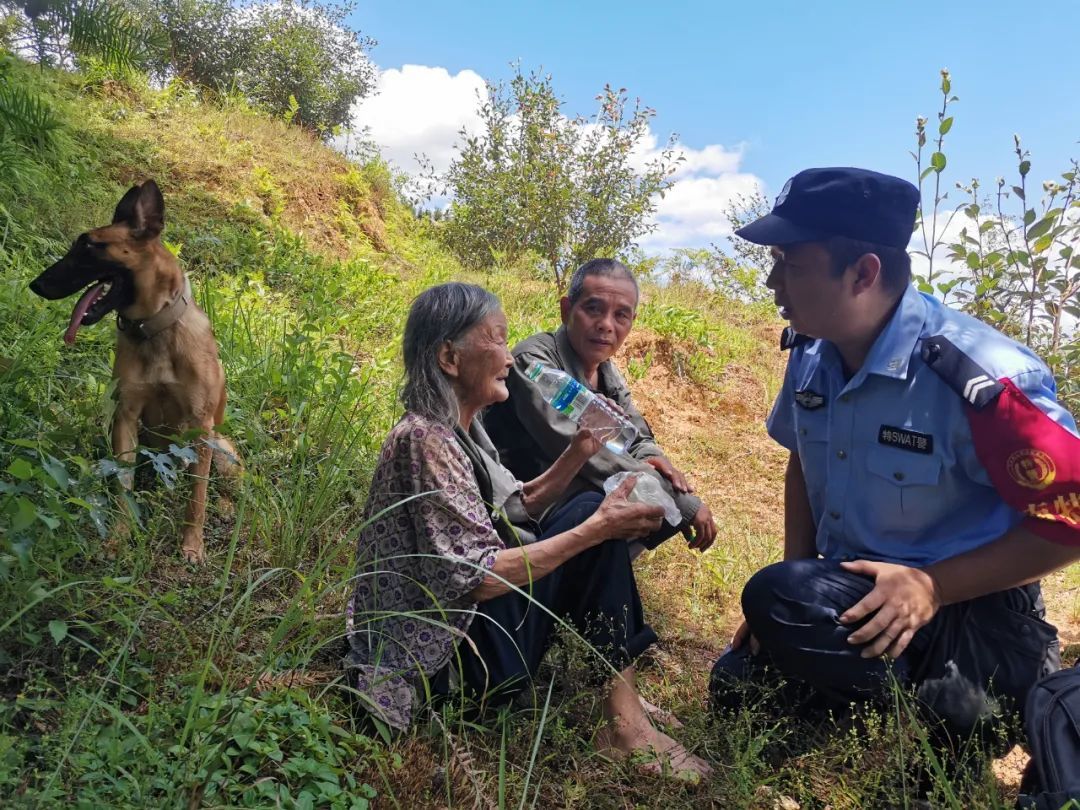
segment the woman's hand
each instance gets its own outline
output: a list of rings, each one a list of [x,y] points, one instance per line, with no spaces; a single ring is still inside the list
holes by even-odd
[[[596,393],[597,398],[598,397],[617,414],[625,419],[629,420],[629,417],[625,410],[612,399],[603,394]]]
[[[580,428],[551,467],[536,478],[523,484],[523,498],[526,509],[530,515],[539,516],[549,506],[561,497],[583,466],[603,445],[602,440],[597,432],[587,428]]]
[[[646,536],[659,528],[663,518],[663,509],[658,506],[632,502],[628,498],[636,482],[636,476],[628,476],[621,484],[606,497],[589,521],[597,521],[600,528],[600,540],[617,538],[630,540]]]

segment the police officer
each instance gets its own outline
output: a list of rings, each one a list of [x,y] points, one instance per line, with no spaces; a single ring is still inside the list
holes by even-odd
[[[1054,378],[1035,353],[982,323],[913,288],[907,247],[920,197],[914,185],[894,177],[851,167],[804,170],[787,182],[770,213],[736,232],[743,239],[772,247],[775,264],[766,282],[789,325],[781,344],[791,352],[783,386],[766,425],[771,436],[790,452],[785,478],[784,560],[756,572],[742,591],[744,622],[713,670],[712,693],[717,705],[731,705],[743,684],[774,670],[816,697],[842,704],[881,693],[890,669],[901,682],[922,685],[920,694],[953,728],[970,729],[995,699],[1021,706],[1031,683],[1059,666],[1056,628],[1046,622],[1038,579],[1080,558],[1080,445],[1075,422],[1056,400]]]

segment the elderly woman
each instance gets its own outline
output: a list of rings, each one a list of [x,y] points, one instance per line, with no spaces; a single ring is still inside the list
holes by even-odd
[[[507,347],[507,323],[496,296],[475,285],[448,283],[426,290],[413,302],[403,337],[405,380],[402,396],[406,412],[384,442],[371,488],[358,545],[356,587],[348,612],[349,660],[363,704],[374,716],[401,730],[409,725],[420,695],[460,693],[481,703],[496,704],[529,687],[560,620],[569,624],[601,655],[599,682],[609,681],[603,701],[604,726],[597,738],[600,749],[616,755],[651,750],[659,755],[653,763],[692,778],[709,773],[709,766],[650,723],[636,690],[633,662],[657,637],[644,621],[626,540],[647,535],[659,526],[660,508],[628,501],[630,481],[603,500],[597,493],[582,494],[551,514],[545,514],[601,442],[583,430],[545,473],[524,485],[503,468],[477,417],[484,407],[508,398],[506,379],[514,360]]]

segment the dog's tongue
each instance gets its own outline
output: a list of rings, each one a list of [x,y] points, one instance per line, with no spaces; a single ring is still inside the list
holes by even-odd
[[[68,328],[65,333],[63,338],[66,344],[73,344],[75,341],[76,333],[80,326],[83,318],[91,305],[106,285],[103,283],[94,286],[87,290],[80,298],[74,308],[70,319]]]

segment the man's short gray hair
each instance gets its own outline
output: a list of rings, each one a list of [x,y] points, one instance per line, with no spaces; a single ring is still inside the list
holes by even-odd
[[[405,377],[400,397],[406,409],[451,427],[455,425],[459,417],[458,401],[449,380],[440,367],[438,357],[440,347],[447,341],[455,343],[474,326],[492,313],[502,309],[498,297],[480,286],[458,282],[450,282],[427,289],[414,300],[407,318],[403,339],[403,354]]]
[[[576,269],[571,278],[567,293],[567,297],[572,304],[576,303],[582,295],[586,278],[590,276],[596,276],[620,278],[627,278],[634,286],[636,299],[640,297],[637,281],[632,272],[623,264],[616,260],[608,258],[597,258],[587,262]]]

